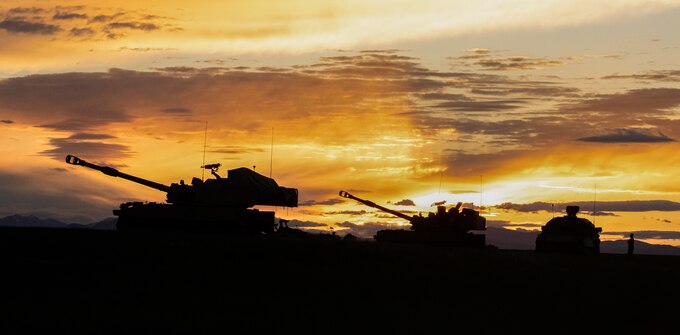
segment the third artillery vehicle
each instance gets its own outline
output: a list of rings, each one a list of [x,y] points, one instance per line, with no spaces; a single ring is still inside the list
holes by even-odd
[[[167,231],[230,232],[260,234],[272,233],[275,228],[275,213],[270,211],[261,211],[250,207],[258,205],[296,207],[298,203],[298,189],[279,186],[273,179],[266,177],[246,168],[229,169],[227,178],[220,177],[217,173],[220,164],[212,164],[201,167],[211,171],[215,179],[204,180],[194,177],[190,185],[186,185],[183,180],[178,183],[173,183],[169,186],[120,172],[113,168],[96,165],[69,154],[66,158],[67,163],[91,168],[110,176],[123,178],[167,193],[166,203],[154,203],[130,202],[121,204],[119,209],[113,211],[114,215],[118,216],[117,231],[149,231],[156,232]]]
[[[584,218],[580,218],[575,215],[579,212],[579,206],[566,206],[567,215],[551,219],[546,225],[542,226],[542,232],[537,236],[536,243],[536,252],[559,252],[599,254],[600,250],[600,243],[599,234],[602,230],[601,226],[596,228],[592,222]]]
[[[390,242],[413,243],[459,246],[485,247],[485,235],[469,233],[472,230],[486,230],[486,218],[480,216],[478,211],[468,208],[461,208],[462,202],[448,209],[444,205],[437,206],[437,212],[424,216],[420,214],[412,216],[378,205],[373,202],[356,197],[344,191],[340,191],[339,196],[355,200],[361,203],[388,213],[409,221],[411,225],[410,229],[379,230],[373,238],[378,241]]]

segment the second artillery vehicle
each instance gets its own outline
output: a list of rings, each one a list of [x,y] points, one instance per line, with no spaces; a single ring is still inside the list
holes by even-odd
[[[603,231],[601,227],[595,227],[592,222],[584,218],[580,218],[576,216],[580,209],[579,206],[566,206],[567,216],[553,218],[545,225],[541,227],[542,231],[536,238],[536,252],[559,252],[599,254],[600,250],[600,242],[599,233]]]
[[[340,191],[339,196],[355,200],[370,207],[372,207],[409,221],[411,225],[410,229],[379,230],[374,237],[375,241],[384,242],[413,243],[458,246],[485,247],[485,235],[469,233],[472,230],[486,230],[486,218],[480,216],[478,211],[468,208],[461,208],[462,202],[448,209],[444,205],[437,206],[437,212],[424,216],[420,214],[412,216],[378,205],[373,202],[356,197],[344,191]]]
[[[227,178],[221,178],[217,173],[220,164],[212,164],[201,167],[211,171],[215,178],[204,180],[194,177],[190,185],[186,185],[183,180],[178,183],[173,183],[169,186],[123,173],[113,168],[92,164],[70,154],[66,158],[67,163],[86,167],[100,171],[109,176],[123,178],[167,193],[166,203],[154,203],[130,202],[121,204],[119,209],[113,211],[114,215],[118,216],[117,231],[160,231],[227,232],[250,233],[255,234],[270,233],[275,230],[275,212],[261,210],[250,208],[257,205],[298,207],[298,191],[294,188],[281,187],[272,179],[261,175],[247,168],[239,168],[228,171]]]

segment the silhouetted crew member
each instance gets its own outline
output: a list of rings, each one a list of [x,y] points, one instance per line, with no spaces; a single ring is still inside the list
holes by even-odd
[[[628,243],[628,256],[632,256],[633,255],[634,247],[634,233],[633,235],[631,232],[630,237],[627,243]]]

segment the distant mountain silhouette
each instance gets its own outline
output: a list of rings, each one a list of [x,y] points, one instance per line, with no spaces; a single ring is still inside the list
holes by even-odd
[[[68,224],[52,219],[41,219],[35,216],[31,215],[26,216],[17,214],[0,219],[0,226],[11,227],[34,227],[57,228],[83,228],[86,226],[76,224],[75,226]]]
[[[680,248],[668,245],[652,244],[636,240],[634,254],[661,255],[680,255]],[[601,252],[621,254],[627,253],[627,240],[616,240],[614,241],[605,241],[601,242]]]
[[[42,219],[32,215],[22,215],[17,214],[9,216],[0,219],[0,227],[17,227],[50,228],[90,229],[103,230],[116,230],[115,225],[117,221],[117,218],[113,217],[105,219],[101,221],[88,224],[65,223],[54,219]]]
[[[488,227],[486,233],[486,238],[487,244],[492,244],[502,249],[535,250],[535,241],[539,232],[521,229],[516,230],[494,227]],[[667,245],[646,243],[638,240],[635,243],[635,254],[660,255],[680,255],[680,248]],[[614,241],[602,241],[600,247],[601,253],[622,254],[627,253],[627,240],[616,240]]]
[[[531,250],[535,249],[535,244],[536,238],[539,232],[537,231],[532,231],[523,229],[513,230],[495,227],[487,227],[486,234],[486,243],[494,245],[502,249]]]
[[[116,230],[116,225],[118,218],[116,217],[112,217],[93,223],[87,225],[88,227],[89,228],[99,230]]]

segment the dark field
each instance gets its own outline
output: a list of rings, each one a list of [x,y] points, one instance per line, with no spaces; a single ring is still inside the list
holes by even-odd
[[[478,250],[321,239],[250,238],[239,236],[126,235],[108,231],[14,228],[1,228],[0,235],[2,333],[13,333],[36,329],[94,333],[139,331],[204,333],[214,331],[238,333],[261,330],[284,332],[326,333],[379,331],[383,333],[455,333],[464,328],[501,333],[530,331],[548,334],[601,331],[638,330],[647,333],[676,333],[680,323],[677,310],[680,280],[680,257],[607,255],[593,256],[538,254],[531,252],[488,249]]]

